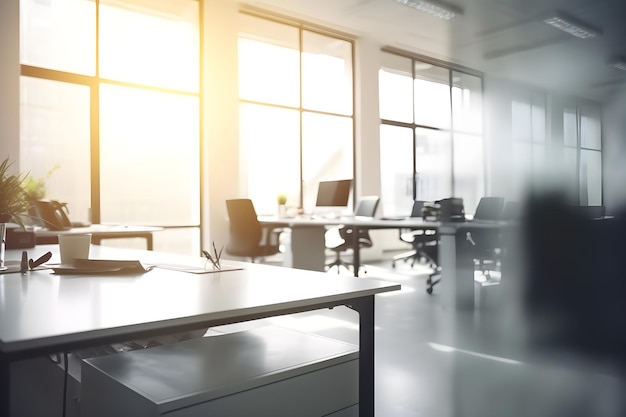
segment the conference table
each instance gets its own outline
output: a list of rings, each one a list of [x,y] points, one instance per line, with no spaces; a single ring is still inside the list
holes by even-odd
[[[432,221],[417,217],[395,218],[372,218],[353,216],[345,216],[329,217],[304,215],[296,217],[287,217],[259,216],[259,221],[267,228],[291,228],[291,246],[286,257],[285,265],[296,268],[325,271],[325,250],[324,233],[330,227],[343,225],[354,229],[357,236],[359,229],[437,229],[440,236],[439,261],[444,278],[441,283],[443,301],[448,305],[455,308],[474,308],[474,264],[471,247],[475,236],[484,231],[499,233],[503,230],[510,230],[515,223],[502,221]],[[356,240],[353,249],[354,276],[358,277],[361,263],[360,248]]]
[[[92,243],[96,244],[100,244],[102,240],[108,239],[131,238],[141,238],[146,240],[146,248],[153,251],[153,233],[164,229],[162,227],[127,225],[99,224],[93,224],[88,226],[76,227],[70,229],[57,231],[43,228],[35,228],[34,231],[36,239],[36,244],[40,245],[47,244],[54,244],[58,243],[58,235],[77,234],[92,234]]]
[[[0,273],[0,415],[8,417],[11,409],[11,362],[19,360],[106,344],[153,337],[160,335],[319,309],[347,306],[359,313],[359,416],[374,416],[374,320],[375,294],[401,289],[400,285],[379,280],[337,276],[316,272],[275,266],[238,262],[224,263],[222,272],[197,273],[198,268],[206,268],[203,258],[169,254],[140,250],[131,250],[92,245],[90,259],[136,260],[152,268],[147,272],[120,276],[113,273],[66,275],[52,273],[51,269],[35,270],[24,273]],[[41,245],[29,250],[30,258],[37,258],[49,250],[54,254],[48,264],[59,263],[58,245]],[[8,264],[19,262],[21,250],[8,250],[6,256]]]

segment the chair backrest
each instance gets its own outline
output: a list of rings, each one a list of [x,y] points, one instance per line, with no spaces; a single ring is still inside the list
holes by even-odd
[[[376,211],[380,200],[380,196],[364,196],[359,199],[355,212],[355,216],[364,217],[375,217]]]
[[[502,215],[504,204],[504,197],[482,197],[480,200],[475,212],[473,219],[478,220],[499,220]]]
[[[341,247],[350,247],[353,243],[355,238],[359,240],[359,247],[371,247],[373,243],[369,234],[369,229],[359,227],[357,236],[355,236],[353,228],[347,227],[341,227],[338,229],[340,237],[346,242]],[[374,218],[380,200],[380,196],[364,196],[359,199],[355,213],[355,217],[363,217]]]
[[[411,217],[415,217],[419,218],[422,217],[422,209],[426,201],[422,200],[415,200],[413,203],[412,210],[410,216]]]
[[[226,201],[227,210],[229,218],[230,241],[227,246],[227,250],[233,251],[249,250],[258,246],[262,236],[262,228],[251,200],[249,199],[232,199]]]
[[[501,218],[503,220],[519,220],[521,215],[521,203],[518,201],[506,201],[503,208]]]

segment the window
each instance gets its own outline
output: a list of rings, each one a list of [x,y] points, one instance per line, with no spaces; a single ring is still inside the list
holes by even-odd
[[[512,145],[511,149],[513,165],[513,191],[510,195],[517,199],[523,197],[530,183],[545,180],[546,166],[545,167],[546,153],[546,95],[537,91],[518,95],[511,102],[511,131]]]
[[[603,204],[602,183],[602,157],[601,134],[601,117],[599,108],[594,105],[585,103],[576,105],[571,104],[563,108],[563,143],[564,161],[570,186],[574,193],[574,197],[578,204],[585,206],[597,206]]]
[[[194,0],[165,0],[154,3],[135,0],[58,0],[52,1],[20,0],[21,112],[20,165],[36,178],[44,178],[52,168],[58,167],[46,180],[47,197],[67,202],[72,220],[100,223],[143,224],[167,227],[166,231],[155,235],[155,249],[192,254],[200,254],[199,147],[199,3]],[[116,240],[106,244],[121,244]],[[133,246],[135,242],[121,242]]]
[[[384,213],[388,215],[405,215],[411,211],[412,203],[414,199],[431,201],[454,196],[462,198],[470,213],[484,193],[485,175],[482,110],[482,77],[478,74],[473,74],[422,58],[401,56],[390,52],[383,52],[383,63],[379,71],[379,90],[381,124],[380,137],[380,154],[382,194],[381,201]]]
[[[313,209],[318,181],[326,179],[353,179],[353,146],[354,140],[353,123],[353,42],[327,33],[307,28],[298,23],[281,23],[242,12],[239,38],[239,73],[241,165],[245,171],[245,188],[259,213],[275,214],[277,206],[276,198],[277,194],[287,194],[287,206]]]

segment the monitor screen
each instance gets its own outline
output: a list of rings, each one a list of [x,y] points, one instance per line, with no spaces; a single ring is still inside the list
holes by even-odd
[[[346,207],[348,204],[352,181],[351,179],[346,179],[344,180],[324,181],[320,181],[317,194],[316,207]]]

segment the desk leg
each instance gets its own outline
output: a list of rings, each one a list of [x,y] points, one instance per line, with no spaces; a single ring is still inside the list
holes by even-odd
[[[352,301],[350,307],[359,313],[359,417],[374,417],[375,395],[375,382],[374,373],[375,359],[374,350],[375,346],[374,335],[374,296],[369,296]]]
[[[453,234],[442,234],[440,239],[439,252],[439,258],[442,269],[442,280],[440,284],[441,288],[443,304],[453,309],[474,309],[474,266],[470,244],[467,238],[468,230],[460,229]]]
[[[0,416],[10,416],[11,408],[10,404],[11,392],[10,382],[11,378],[10,373],[10,362],[0,359]]]
[[[360,263],[360,249],[359,240],[360,239],[356,238],[353,243],[353,263],[354,277],[358,277],[359,275]],[[353,236],[359,236],[359,230],[358,226],[354,226],[353,229]]]
[[[291,238],[290,253],[285,254],[285,266],[300,269],[319,271],[325,271],[325,244],[324,239],[325,227],[293,227],[291,231]]]

